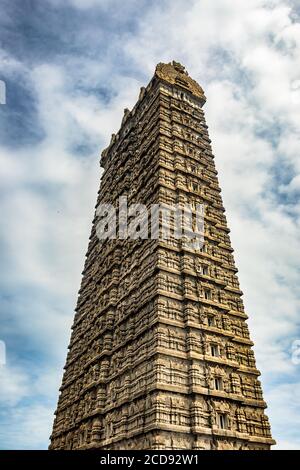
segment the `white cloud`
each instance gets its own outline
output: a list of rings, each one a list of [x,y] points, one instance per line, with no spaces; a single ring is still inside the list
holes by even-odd
[[[12,367],[8,365],[0,365],[0,381],[1,385],[0,390],[0,403],[8,407],[17,405],[21,399],[25,397],[30,395],[30,383],[27,374],[20,368]]]
[[[47,448],[47,444],[51,431],[49,424],[53,421],[53,410],[49,407],[37,404],[36,405],[24,406],[14,409],[9,415],[4,418],[4,422],[0,432],[0,439],[5,449],[19,449],[17,450],[43,449]]]
[[[292,383],[281,384],[274,386],[270,394],[270,399],[273,404],[273,419],[277,422],[278,442],[277,449],[300,449],[299,429],[300,423],[299,408],[300,410],[300,403],[299,399],[300,395],[300,383],[298,382]],[[289,404],[284,409],[284,417],[282,413],[282,405],[283,401]],[[281,441],[280,436],[285,436]],[[286,423],[290,423],[288,427],[286,427]]]

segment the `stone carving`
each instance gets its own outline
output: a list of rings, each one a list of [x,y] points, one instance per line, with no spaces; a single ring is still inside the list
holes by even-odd
[[[201,106],[205,103],[206,99],[203,90],[198,83],[191,79],[185,70],[184,66],[174,61],[168,64],[159,63],[156,68],[155,73],[157,77],[171,84],[177,84],[181,87],[186,89],[192,93],[199,98],[200,98]]]
[[[202,88],[189,76],[181,64],[174,62],[170,64],[158,64],[153,78],[147,87],[141,89],[138,101],[132,110],[125,109],[121,127],[100,157],[104,171],[96,203],[115,203],[120,196],[128,195],[128,203],[153,203],[205,205],[205,243],[201,251],[194,251],[174,237],[167,240],[98,240],[96,233],[97,216],[93,223],[62,384],[51,439],[50,449],[268,449],[273,444],[257,371],[235,267],[227,224],[203,110],[205,98]]]

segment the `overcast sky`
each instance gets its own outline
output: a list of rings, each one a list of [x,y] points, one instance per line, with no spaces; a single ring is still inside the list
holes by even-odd
[[[137,100],[140,87],[148,83],[158,62],[180,61],[203,87],[207,96],[205,110],[217,166],[246,308],[258,366],[262,373],[263,386],[273,433],[280,449],[300,448],[300,367],[292,357],[293,342],[300,338],[299,323],[300,293],[299,270],[300,178],[299,139],[300,105],[300,6],[297,0],[73,0],[0,0],[0,79],[6,83],[6,105],[0,104],[0,201],[1,221],[0,244],[0,303],[1,321],[0,340],[5,341],[7,349],[7,364],[0,366],[0,448],[47,448],[60,384],[100,177],[99,153],[110,141],[110,134],[119,128],[124,108],[131,108]]]

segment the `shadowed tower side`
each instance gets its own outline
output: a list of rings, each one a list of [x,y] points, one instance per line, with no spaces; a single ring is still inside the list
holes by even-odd
[[[102,154],[101,164],[104,169],[97,204],[109,203],[117,206],[119,196],[127,196],[128,204],[142,203],[149,207],[153,204],[205,206],[205,242],[201,250],[193,248],[182,239],[154,240],[99,240],[96,233],[97,215],[94,220],[83,274],[65,369],[51,439],[51,449],[265,449],[273,444],[257,369],[248,330],[230,239],[209,137],[202,108],[206,100],[202,88],[193,80],[179,63],[158,64],[154,76],[146,88],[142,88],[137,103],[131,111],[125,110],[120,130]]]

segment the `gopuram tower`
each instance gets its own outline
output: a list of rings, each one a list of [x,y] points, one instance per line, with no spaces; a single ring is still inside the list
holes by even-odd
[[[157,449],[268,450],[273,443],[260,382],[246,320],[224,209],[208,132],[202,108],[206,100],[204,92],[179,63],[168,64],[158,64],[153,77],[147,87],[141,89],[138,101],[131,111],[125,109],[120,131],[113,135],[109,147],[102,152],[101,165],[104,169],[96,207],[104,203],[116,206],[119,197],[127,197],[128,204],[143,204],[149,207],[154,204],[204,205],[204,246],[200,249],[192,248],[182,239],[116,239],[99,240],[97,233],[97,210],[94,218],[59,399],[49,449]]]

